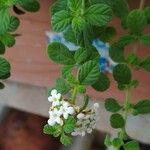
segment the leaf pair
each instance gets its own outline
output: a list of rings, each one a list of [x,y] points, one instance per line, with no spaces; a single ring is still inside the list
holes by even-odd
[[[83,29],[90,25],[103,26],[107,24],[111,19],[112,17],[112,13],[111,9],[108,5],[104,4],[98,4],[92,5],[87,8],[84,6],[83,5],[81,0],[74,0],[70,1],[67,1],[67,6],[68,6],[69,9],[66,10],[64,6],[64,8],[60,7],[57,6],[59,5],[54,5],[53,9],[55,13],[52,16],[52,26],[54,31],[59,32],[65,31],[68,27],[72,27],[72,29],[76,32],[83,31]],[[66,5],[66,3],[65,2],[61,2],[64,5]],[[60,2],[56,2],[56,3],[60,3]]]
[[[75,127],[76,123],[76,119],[75,121],[74,117],[70,116],[69,118],[68,116],[68,119],[64,121],[64,125],[62,126],[58,125],[50,126],[48,124],[44,126],[43,131],[45,134],[52,135],[55,137],[60,137],[60,139],[61,143],[65,145],[66,146],[70,145],[72,143],[72,139],[70,135],[73,131]]]

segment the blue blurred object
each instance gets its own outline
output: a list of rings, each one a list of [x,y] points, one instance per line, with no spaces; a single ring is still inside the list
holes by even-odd
[[[99,53],[101,57],[100,56],[99,61],[100,71],[106,73],[104,72],[108,72],[112,73],[113,67],[118,64],[112,60],[109,55],[109,47],[110,47],[109,43],[105,43],[102,41],[98,39],[95,39],[93,42],[93,46],[96,48]],[[63,35],[63,33],[59,33],[47,32],[46,34],[48,39],[48,43],[57,42],[59,42],[63,44],[67,47],[68,47],[70,51],[75,51],[80,47],[78,46],[73,43],[66,41]]]

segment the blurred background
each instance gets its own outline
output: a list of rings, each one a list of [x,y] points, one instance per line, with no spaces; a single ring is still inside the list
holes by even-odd
[[[54,3],[50,0],[40,0],[41,7],[40,11],[34,14],[30,13],[20,16],[21,24],[17,32],[22,36],[17,37],[15,46],[6,52],[6,57],[10,62],[12,66],[11,77],[6,82],[6,88],[0,91],[0,150],[65,150],[104,150],[106,149],[103,144],[105,133],[109,133],[115,136],[116,132],[109,125],[109,113],[106,112],[103,106],[105,97],[114,97],[122,102],[124,99],[124,95],[116,89],[116,85],[113,81],[109,90],[104,93],[95,92],[91,89],[88,90],[91,100],[91,104],[97,100],[100,104],[99,120],[97,126],[97,130],[91,135],[82,138],[80,137],[75,139],[74,143],[71,147],[65,148],[60,144],[58,140],[43,134],[42,131],[44,125],[47,121],[49,105],[47,101],[47,87],[53,87],[55,79],[59,76],[59,66],[56,65],[48,60],[46,52],[46,48],[48,40],[46,36],[47,31],[51,32],[50,21],[50,12],[49,7]],[[149,143],[150,145],[150,115],[134,117],[129,115],[127,126],[127,131],[131,138],[134,138],[140,141],[141,145],[141,150],[150,150]],[[133,93],[133,102],[137,101],[141,98],[150,98],[150,74],[143,71],[134,71],[134,77],[140,81],[140,86]],[[119,35],[125,32],[121,30],[120,23],[116,17],[111,23],[111,24],[115,26]],[[138,53],[141,57],[150,53],[149,48],[143,47],[140,45]],[[137,8],[139,4],[139,0],[132,0],[130,3],[131,8]],[[150,33],[150,26],[148,26],[144,32]],[[150,0],[146,0],[146,5],[150,6]],[[111,74],[108,74],[111,80]]]

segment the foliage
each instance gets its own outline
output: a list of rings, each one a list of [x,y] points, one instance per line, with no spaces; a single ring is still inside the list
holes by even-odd
[[[51,9],[52,14],[51,23],[53,31],[58,32],[63,32],[65,39],[79,46],[79,49],[71,51],[63,44],[56,42],[49,44],[47,51],[49,59],[61,66],[61,76],[56,81],[55,88],[62,94],[71,94],[71,98],[68,99],[70,103],[75,104],[79,93],[83,94],[84,98],[84,102],[82,106],[77,109],[80,111],[86,109],[89,101],[89,97],[86,89],[89,86],[97,91],[104,92],[110,87],[110,81],[106,74],[102,73],[98,64],[99,54],[92,45],[93,39],[100,39],[106,42],[111,42],[109,53],[110,57],[116,62],[118,63],[113,69],[113,77],[120,91],[125,93],[124,105],[119,104],[117,100],[113,98],[106,98],[105,105],[106,110],[111,113],[110,120],[110,124],[112,128],[118,129],[118,136],[114,138],[107,136],[104,143],[108,147],[113,146],[115,150],[119,150],[122,146],[126,150],[139,150],[139,144],[135,140],[127,142],[126,141],[128,137],[125,128],[126,123],[129,112],[135,115],[141,114],[142,115],[150,113],[150,100],[146,98],[140,101],[136,104],[132,104],[131,94],[131,90],[135,89],[138,85],[138,81],[132,78],[132,72],[136,69],[143,69],[149,72],[150,70],[150,56],[145,56],[144,58],[140,58],[136,52],[139,44],[146,46],[150,46],[150,34],[145,33],[145,28],[150,22],[150,7],[143,7],[143,0],[141,0],[140,7],[136,9],[130,10],[129,7],[128,1],[124,0],[56,0]],[[6,47],[12,47],[15,43],[15,38],[14,33],[17,29],[20,23],[18,17],[10,15],[9,11],[12,6],[14,11],[19,15],[26,13],[23,11],[36,12],[40,7],[37,0],[0,0],[0,55],[4,55]],[[77,120],[71,115],[68,119],[66,119],[63,125],[57,125],[51,126],[47,124],[43,130],[45,134],[52,135],[55,137],[59,137],[61,142],[65,145],[69,145],[73,142],[72,140],[71,133],[74,129]],[[0,57],[0,80],[7,79],[10,75],[10,65],[8,61],[2,57]],[[117,34],[115,27],[108,25],[114,17],[117,17],[120,21],[122,27],[126,33],[120,36],[118,39],[114,38]],[[126,55],[126,46],[133,46]],[[4,84],[0,82],[0,89],[4,88]]]
[[[18,12],[22,12],[24,15],[24,13],[25,12],[18,8],[18,4],[19,5],[25,10],[31,12],[35,12],[39,10],[40,6],[37,0],[1,0],[0,3],[0,55],[2,55],[5,53],[6,49],[7,48],[11,47],[15,45],[15,33],[18,28],[20,24],[20,21],[17,16],[11,16],[10,12],[10,8],[13,7],[16,14],[22,14]],[[10,65],[8,61],[1,56],[0,59],[0,80],[7,79],[10,75]],[[0,82],[0,89],[4,88],[4,84]]]

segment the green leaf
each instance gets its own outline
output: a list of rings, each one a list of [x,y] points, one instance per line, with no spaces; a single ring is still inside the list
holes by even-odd
[[[124,145],[124,149],[127,150],[140,150],[140,149],[139,145],[137,141],[131,141],[129,142]]]
[[[126,59],[127,63],[132,65],[139,66],[140,62],[140,58],[134,53],[129,53]]]
[[[129,29],[131,33],[136,34],[140,34],[142,33],[147,22],[147,20],[143,11],[141,10],[134,10],[132,11],[131,11],[127,18],[127,26]]]
[[[80,109],[80,111],[82,111],[87,108],[89,101],[89,97],[90,96],[86,95],[84,97],[84,104]]]
[[[48,54],[49,58],[53,60],[55,63],[67,65],[71,65],[75,64],[74,56],[72,52],[70,51],[69,50],[67,47],[62,44],[57,42],[54,42],[48,46]]]
[[[99,78],[92,86],[93,88],[98,91],[102,91],[102,92],[107,90],[110,86],[110,81],[108,77],[103,73],[101,73],[99,74]]]
[[[47,124],[46,126],[45,124],[43,131],[45,134],[52,135],[55,137],[59,137],[61,135],[62,131],[62,127],[59,125],[50,126]]]
[[[68,74],[72,74],[72,70],[73,66],[71,65],[67,65],[66,67],[65,65],[62,69],[61,73],[64,79],[65,78],[66,80],[66,76],[67,78]]]
[[[57,0],[52,6],[51,11],[52,15],[53,15],[58,12],[62,10],[66,10],[68,8],[67,5],[67,0]]]
[[[0,0],[0,9],[2,9],[10,7],[16,4],[17,0]]]
[[[47,124],[46,124],[43,129],[43,132],[44,134],[53,135],[53,134],[55,131],[53,127]]]
[[[74,17],[72,21],[72,25],[71,23],[73,31],[76,33],[80,32],[81,31],[85,28],[86,24],[86,22],[84,18],[80,16],[76,16],[78,17]]]
[[[78,88],[78,92],[83,94],[84,93],[86,92],[86,87],[83,85],[78,85],[77,88]]]
[[[117,112],[122,108],[116,100],[112,98],[107,98],[105,101],[105,107],[107,111],[115,113],[116,112]]]
[[[77,64],[81,64],[81,63],[85,62],[88,56],[88,54],[87,50],[83,48],[79,48],[76,52],[74,58],[75,56],[75,60]]]
[[[138,80],[132,80],[130,83],[130,87],[132,88],[136,88],[139,84]]]
[[[8,9],[3,9],[1,10],[0,11],[0,35],[1,35],[7,32],[7,31],[9,27],[10,22],[10,18],[9,14]]]
[[[147,58],[143,58],[145,59],[141,61],[140,66],[141,67],[147,71],[150,71],[150,56],[145,57]]]
[[[89,24],[99,26],[106,26],[104,25],[108,24],[112,17],[112,11],[110,7],[108,5],[104,4],[97,4],[90,6],[85,12],[85,18]]]
[[[105,27],[107,28],[103,31],[105,32],[102,32],[100,36],[100,40],[104,41],[105,42],[110,42],[117,34],[117,32],[115,28],[110,26],[109,27]]]
[[[66,94],[70,91],[71,87],[70,86],[64,79],[60,78],[59,77],[56,81],[56,87],[57,91],[61,93],[62,94]]]
[[[10,22],[8,30],[9,32],[13,32],[18,28],[20,24],[20,20],[16,17],[15,16],[11,16],[10,18]]]
[[[0,83],[0,90],[4,89],[5,85],[1,82]]]
[[[0,54],[4,54],[5,52],[5,46],[0,40]]]
[[[82,5],[82,0],[69,0],[67,1],[69,9],[73,11],[76,11],[80,9]]]
[[[115,138],[113,141],[113,146],[119,149],[123,143],[122,139],[118,138]]]
[[[61,32],[65,30],[66,29],[71,25],[72,19],[73,19],[71,15],[68,11],[63,10],[61,11],[60,11],[56,13],[52,16],[52,21],[51,19],[52,25],[53,30],[57,32]]]
[[[9,62],[5,59],[1,57],[0,58],[0,79],[4,79],[8,78],[8,77],[10,73],[10,66]]]
[[[147,19],[147,22],[150,23],[150,7],[146,7],[144,10],[145,15]]]
[[[134,108],[138,114],[146,114],[150,113],[150,100],[148,99],[144,99],[146,100],[142,100],[137,103],[134,107]]]
[[[112,127],[118,129],[116,128],[120,128],[124,127],[125,123],[125,122],[123,118],[120,114],[112,114],[110,118],[110,122]]]
[[[127,45],[134,43],[136,40],[136,38],[134,36],[130,35],[123,35],[125,36],[121,36],[118,41],[117,43],[121,46],[124,47]]]
[[[104,143],[106,147],[110,147],[112,144],[111,138],[110,135],[106,135],[104,142]]]
[[[78,79],[79,77],[79,82],[84,85],[91,85],[97,81],[99,77],[100,72],[99,69],[98,62],[94,61],[89,61],[85,63],[80,67],[79,72],[79,74]]]
[[[73,43],[77,45],[77,42],[78,38],[77,40],[74,32],[72,28],[70,27],[68,28],[64,31],[64,36],[65,40],[66,40]]]
[[[67,117],[69,118],[65,120],[64,123],[63,129],[65,133],[72,133],[75,127],[76,123],[76,121],[74,117],[73,116],[69,116],[71,117]]]
[[[68,146],[72,144],[72,142],[73,142],[71,137],[64,134],[62,134],[60,140],[63,145]]]
[[[15,40],[14,36],[10,35],[12,34],[7,33],[5,34],[1,37],[1,39],[2,43],[8,47],[10,47],[14,46],[15,42]]]
[[[121,84],[129,84],[131,80],[132,76],[130,68],[125,64],[118,64],[118,65],[114,67],[113,72],[113,76],[116,81]]]
[[[146,46],[150,46],[150,34],[144,34],[146,35],[142,35],[140,38],[140,42],[144,44]]]
[[[129,11],[128,2],[125,0],[113,0],[112,4],[113,2],[112,8],[113,6],[113,11],[116,16],[122,19],[126,17],[128,15]]]
[[[110,47],[109,54],[113,61],[118,62],[118,63],[125,62],[124,53],[124,48],[117,43],[115,43]]]
[[[38,1],[36,0],[19,0],[18,2],[21,7],[27,11],[31,12],[35,12],[39,10],[40,9],[40,5]]]

